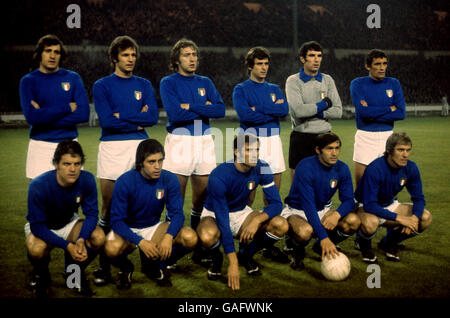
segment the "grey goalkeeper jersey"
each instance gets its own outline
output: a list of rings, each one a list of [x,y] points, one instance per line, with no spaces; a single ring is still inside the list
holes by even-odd
[[[331,130],[331,125],[327,119],[337,119],[342,117],[342,103],[333,79],[327,74],[322,73],[322,81],[320,82],[314,78],[306,82],[300,79],[299,72],[288,77],[286,81],[286,95],[289,106],[289,112],[293,130],[304,133],[312,133],[317,134],[326,132]],[[320,102],[326,96],[332,100],[332,107],[323,112],[323,119],[318,115],[316,103]]]

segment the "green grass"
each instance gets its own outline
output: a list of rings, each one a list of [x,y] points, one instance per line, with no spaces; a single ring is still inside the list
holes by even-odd
[[[450,150],[448,139],[450,120],[446,118],[409,118],[396,124],[396,131],[406,131],[413,139],[413,152],[411,157],[418,165],[421,170],[427,206],[433,216],[433,223],[430,228],[418,237],[406,241],[407,249],[401,252],[401,263],[387,262],[379,250],[375,248],[381,269],[381,288],[368,289],[366,281],[370,273],[366,273],[367,265],[361,261],[359,252],[353,249],[353,237],[340,244],[352,263],[352,270],[348,279],[342,282],[327,282],[320,275],[320,259],[311,251],[311,245],[307,248],[306,269],[301,272],[295,272],[287,265],[277,264],[263,259],[260,253],[254,258],[263,265],[263,276],[250,279],[241,268],[241,290],[232,292],[223,282],[207,281],[205,269],[191,262],[189,255],[178,262],[183,273],[176,273],[172,276],[173,288],[161,288],[141,274],[138,253],[133,251],[130,258],[136,266],[132,289],[127,291],[118,291],[114,285],[95,287],[97,297],[150,298],[182,298],[187,297],[216,298],[290,298],[294,297],[317,298],[378,298],[383,297],[434,298],[448,297],[450,289],[450,253],[449,249],[450,207],[449,191],[450,170],[449,166]],[[2,164],[0,169],[0,247],[1,253],[0,282],[0,297],[17,298],[33,297],[26,287],[31,267],[26,258],[23,229],[25,223],[27,190],[28,181],[25,177],[25,163],[28,141],[28,129],[0,129],[0,159]],[[352,154],[355,129],[354,120],[333,121],[333,130],[344,140],[340,159],[348,164],[353,174]],[[79,138],[87,157],[85,169],[95,174],[99,132],[99,128],[80,127]],[[62,251],[55,249],[52,253],[51,271],[53,281],[51,297],[74,297],[73,293],[67,290],[61,274],[63,265]],[[282,123],[282,137],[286,162],[287,158],[290,125],[287,121]],[[166,132],[163,124],[149,130],[150,136],[164,143]],[[281,193],[282,200],[288,195],[290,184],[289,170],[283,174]],[[224,131],[239,124],[235,121],[217,120],[212,125]],[[192,189],[188,186],[184,209],[188,225]],[[258,190],[254,208],[262,208],[261,190]],[[88,268],[90,278],[99,261],[95,260]],[[399,197],[401,201],[410,201],[405,190]],[[377,233],[375,244],[384,234],[384,228]],[[281,241],[276,245],[282,247],[285,242]],[[225,261],[223,272],[227,273]],[[217,158],[221,161],[229,158]],[[118,271],[113,268],[113,275]]]

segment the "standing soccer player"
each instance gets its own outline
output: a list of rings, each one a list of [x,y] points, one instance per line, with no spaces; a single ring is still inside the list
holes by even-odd
[[[260,146],[259,159],[263,160],[268,163],[271,169],[276,187],[280,191],[282,174],[285,170],[285,165],[281,139],[280,136],[280,126],[279,119],[289,114],[289,106],[283,94],[278,85],[266,82],[271,56],[269,51],[263,47],[254,47],[248,51],[245,62],[249,75],[249,79],[236,85],[233,91],[233,102],[240,121],[240,128],[246,133],[254,134],[259,137]],[[281,262],[288,262],[288,256],[283,254],[277,247],[273,246],[269,249],[265,249],[263,253],[264,256],[273,260]],[[250,198],[249,207],[253,203],[256,191],[253,191]]]
[[[355,113],[357,130],[355,134],[354,151],[353,156],[355,176],[355,185],[357,186],[368,164],[375,159],[383,155],[385,148],[387,138],[392,134],[395,121],[404,119],[406,114],[404,98],[400,83],[397,79],[390,77],[386,77],[388,62],[386,54],[380,50],[374,49],[369,52],[366,58],[365,67],[369,72],[368,76],[356,78],[351,82],[350,89],[352,101],[355,107]]]
[[[97,176],[100,180],[100,184],[102,199],[101,217],[100,224],[106,235],[109,231],[110,210],[115,180],[125,172],[131,169],[134,165],[136,149],[138,145],[143,139],[147,139],[148,135],[144,128],[155,125],[158,121],[158,109],[154,91],[152,85],[148,80],[133,74],[139,54],[139,48],[136,42],[129,36],[118,36],[112,42],[109,48],[108,53],[114,72],[110,75],[96,81],[93,86],[93,94],[96,110],[102,130],[100,140],[97,165]],[[96,278],[95,283],[100,286],[110,281],[110,268],[103,253],[100,253],[100,268],[94,274]]]
[[[170,69],[176,73],[163,78],[160,83],[160,92],[162,103],[167,113],[168,118],[167,129],[168,133],[166,137],[164,146],[167,156],[163,168],[176,174],[180,182],[183,201],[189,176],[191,177],[192,193],[191,227],[195,229],[198,224],[206,195],[206,188],[209,174],[216,166],[216,159],[213,139],[208,130],[210,127],[209,118],[220,118],[225,116],[225,106],[219,93],[210,78],[196,74],[199,64],[199,49],[194,42],[183,38],[172,47],[170,58]]]
[[[105,236],[102,230],[96,226],[98,218],[97,191],[95,178],[91,173],[81,170],[85,158],[82,149],[78,142],[66,139],[58,144],[54,154],[53,161],[55,169],[42,174],[31,181],[28,190],[28,211],[27,218],[28,222],[25,226],[26,245],[28,258],[33,267],[32,278],[30,286],[38,297],[45,297],[51,282],[49,267],[51,249],[57,247],[65,250],[66,270],[71,263],[80,266],[81,272],[80,283],[77,287],[76,291],[83,295],[93,295],[84,272],[86,268],[96,255],[96,251],[104,244]],[[86,220],[81,220],[78,215],[80,205]]]
[[[322,256],[334,257],[338,252],[337,244],[341,242],[357,231],[360,225],[360,221],[357,215],[352,212],[354,208],[353,185],[350,171],[347,165],[338,159],[342,143],[335,133],[325,133],[316,136],[316,155],[304,159],[296,166],[293,182],[289,194],[285,200],[286,205],[281,214],[289,222],[289,238],[294,251],[291,266],[295,271],[304,269],[305,248],[314,234],[318,239],[313,246],[313,250]],[[338,189],[341,205],[336,209],[331,209],[331,200]]]
[[[66,57],[67,52],[61,40],[56,35],[46,35],[39,39],[33,54],[33,60],[39,64],[39,68],[21,78],[19,90],[21,105],[24,115],[30,127],[30,138],[27,155],[26,168],[26,178],[33,179],[44,172],[54,169],[52,158],[58,143],[66,139],[74,139],[78,137],[77,124],[89,121],[89,103],[86,91],[81,78],[77,73],[59,67]]]
[[[259,153],[259,138],[251,134],[242,134],[234,138],[234,159],[223,163],[214,169],[209,178],[207,190],[207,198],[197,231],[203,250],[212,257],[212,264],[208,271],[208,279],[215,280],[220,278],[223,256],[220,250],[221,242],[229,262],[227,274],[228,278],[228,286],[234,290],[240,288],[239,270],[238,265],[242,265],[246,268],[248,275],[255,276],[262,275],[259,266],[253,259],[255,253],[274,244],[286,234],[288,227],[286,220],[279,216],[282,206],[278,190],[275,185],[268,164],[258,159]],[[262,186],[268,205],[264,207],[262,211],[255,211],[248,206],[250,194],[258,185]],[[239,238],[240,244],[239,252],[235,253],[234,237]]]
[[[299,50],[299,58],[302,65],[299,72],[288,77],[286,81],[286,93],[293,130],[290,135],[289,158],[289,167],[292,181],[297,164],[303,159],[310,156],[316,155],[315,146],[315,140],[316,136],[322,133],[330,132],[332,127],[328,120],[342,117],[342,103],[335,85],[333,78],[327,74],[321,73],[320,68],[323,57],[323,50],[319,43],[312,41],[303,44]]]
[[[425,209],[425,201],[419,169],[413,161],[408,160],[412,147],[412,140],[404,133],[393,133],[387,139],[384,156],[373,160],[367,167],[355,191],[355,197],[360,203],[358,214],[361,219],[361,226],[354,246],[362,252],[363,261],[370,263],[376,262],[377,258],[373,251],[371,242],[377,232],[377,228],[382,225],[388,228],[387,235],[379,242],[378,247],[386,253],[387,260],[394,261],[399,261],[398,251],[400,243],[406,239],[413,237],[423,232],[432,222],[431,213]],[[406,187],[411,196],[412,203],[399,203],[396,196]]]
[[[106,254],[111,258],[111,262],[120,268],[118,289],[127,289],[131,287],[134,265],[126,256],[138,246],[140,255],[143,272],[160,286],[171,286],[171,282],[165,270],[167,264],[174,264],[180,258],[191,251],[197,245],[197,236],[194,230],[183,225],[184,221],[183,203],[178,178],[172,173],[162,169],[165,154],[162,145],[154,139],[146,139],[139,144],[136,154],[136,168],[125,173],[118,178],[115,184],[111,210],[111,224],[112,230],[107,237],[105,247]],[[160,222],[161,215],[166,207],[171,222]]]

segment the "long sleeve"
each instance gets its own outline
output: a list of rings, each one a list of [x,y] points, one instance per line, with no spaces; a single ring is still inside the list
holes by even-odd
[[[355,107],[355,112],[364,120],[376,120],[377,118],[391,113],[390,105],[386,105],[385,107],[374,107],[374,105],[368,105],[366,106],[361,103],[363,101],[367,101],[367,97],[364,89],[361,85],[360,81],[352,80],[350,87],[351,97],[353,104]]]
[[[328,82],[327,87],[327,96],[332,102],[332,107],[329,108],[323,111],[323,118],[330,119],[338,119],[342,117],[342,103],[338,92],[334,81],[331,77],[325,77],[324,75],[324,81]]]
[[[208,194],[211,198],[213,208],[213,212],[215,213],[217,225],[219,229],[221,234],[221,238],[225,254],[235,252],[234,239],[230,228],[229,213],[227,201],[226,196],[227,189],[224,183],[220,179],[216,178],[212,178],[210,176],[208,184]]]
[[[138,113],[134,110],[128,111],[128,109],[120,113],[120,118],[132,124],[138,125],[142,127],[149,127],[154,125],[158,123],[159,112],[158,111],[158,107],[154,90],[150,83],[148,83],[145,88],[143,95],[144,100],[143,101],[144,106],[148,106],[148,110],[145,112],[139,111]]]
[[[80,237],[86,240],[90,237],[96,226],[98,219],[98,213],[99,215],[98,206],[98,197],[95,179],[93,175],[89,175],[86,179],[85,184],[83,187],[83,193],[81,206],[83,213],[85,217],[79,236]]]
[[[339,188],[339,199],[341,203],[339,207],[338,206],[337,211],[343,218],[354,209],[354,202],[353,185],[350,171],[347,165],[341,171],[341,176]]]
[[[426,203],[423,192],[422,188],[422,184],[419,170],[415,164],[412,164],[408,178],[407,182],[406,187],[411,197],[412,203],[413,203],[413,207],[412,211],[414,215],[416,215],[420,219],[422,215],[425,208]]]
[[[102,128],[112,131],[120,133],[121,132],[133,132],[138,130],[138,124],[132,124],[113,115],[117,111],[113,111],[112,103],[108,89],[104,84],[100,82],[95,82],[93,88],[93,95],[95,106],[96,111],[98,115],[99,121]]]
[[[36,92],[39,88],[35,86],[35,82],[28,76],[26,76],[21,79],[19,87],[20,101],[21,105],[25,118],[30,125],[35,125],[48,124],[62,118],[67,115],[71,113],[71,109],[68,103],[59,105],[59,107],[45,107],[40,101],[38,97]],[[39,104],[40,108],[37,109],[31,104],[31,100]]]
[[[58,128],[62,127],[73,126],[80,123],[87,122],[89,119],[89,115],[90,111],[89,106],[89,102],[87,94],[84,85],[80,76],[77,76],[74,80],[74,85],[73,100],[77,105],[77,109],[66,116],[54,122],[53,125]]]
[[[166,207],[168,215],[170,218],[170,224],[167,233],[172,235],[174,237],[177,235],[184,223],[185,219],[183,209],[183,202],[181,194],[181,187],[177,177],[175,175],[171,175],[171,176],[168,180],[167,192],[168,191],[166,202]]]
[[[290,110],[294,117],[299,119],[312,117],[317,115],[318,112],[322,111],[326,108],[326,104],[324,101],[305,103],[304,100],[301,87],[298,85],[298,81],[294,76],[290,76],[286,82],[286,95]]]
[[[245,95],[244,90],[245,89],[238,85],[233,89],[233,103],[240,121],[244,123],[251,124],[263,124],[273,120],[272,116],[264,114],[263,112],[259,111],[259,107],[253,106],[255,105],[250,105]],[[255,107],[254,111],[251,107]]]
[[[266,171],[261,175],[261,179],[260,183],[266,199],[269,204],[263,208],[263,212],[265,212],[269,217],[271,219],[281,213],[283,207],[279,193],[278,189],[274,183],[273,174]],[[268,166],[261,166],[261,169],[265,168],[266,170],[271,168]]]
[[[206,78],[205,83],[207,83],[206,91],[205,93],[208,101],[212,104],[194,103],[190,104],[190,110],[196,113],[202,117],[211,118],[221,118],[225,116],[225,105],[220,95],[211,80],[207,79]]]

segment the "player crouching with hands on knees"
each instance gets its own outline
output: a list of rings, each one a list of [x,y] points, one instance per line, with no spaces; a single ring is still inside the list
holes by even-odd
[[[102,230],[96,226],[98,219],[98,207],[96,183],[94,176],[90,173],[81,169],[85,159],[81,146],[77,141],[69,140],[64,140],[57,145],[53,159],[55,169],[42,174],[31,181],[28,192],[28,211],[27,218],[29,222],[25,225],[26,245],[28,258],[33,267],[32,278],[30,286],[37,297],[46,297],[51,280],[49,269],[50,255],[51,248],[58,247],[65,250],[65,271],[71,263],[79,266],[81,276],[75,291],[82,295],[91,296],[95,293],[90,289],[84,270],[95,257],[99,248],[103,246],[105,240],[105,236]],[[77,214],[80,205],[86,218],[82,221]]]
[[[197,234],[191,228],[183,226],[184,220],[183,203],[180,188],[180,184],[175,174],[162,169],[165,154],[163,146],[155,139],[146,139],[139,144],[136,153],[136,168],[121,175],[115,183],[111,209],[111,223],[112,231],[106,236],[105,251],[111,263],[119,268],[119,281],[117,287],[121,289],[131,289],[132,276],[134,269],[134,264],[126,257],[137,247],[139,248],[142,268],[142,272],[160,286],[173,286],[168,276],[167,265],[175,264],[178,259],[190,252],[197,245]],[[165,206],[171,222],[160,222],[161,215],[164,210]]]
[[[357,231],[360,225],[360,218],[353,212],[354,206],[353,188],[350,170],[346,164],[338,159],[340,153],[341,141],[335,133],[325,133],[317,136],[315,148],[317,155],[306,158],[299,162],[295,170],[293,182],[289,194],[285,200],[286,206],[280,215],[287,219],[289,224],[289,237],[286,245],[293,248],[293,258],[290,266],[295,270],[300,270],[304,269],[305,248],[314,234],[318,238],[312,249],[324,258],[325,256],[334,258],[338,253],[339,247],[335,245],[344,240]],[[337,209],[331,209],[331,200],[338,189],[341,203]]]
[[[399,246],[403,240],[416,236],[429,227],[432,221],[431,213],[425,209],[425,202],[419,169],[413,161],[408,160],[412,147],[411,139],[404,133],[394,133],[387,139],[386,150],[384,156],[372,161],[365,170],[355,192],[355,198],[361,203],[358,209],[358,214],[361,219],[361,227],[357,234],[354,246],[362,252],[363,260],[368,263],[373,263],[378,260],[372,249],[371,239],[376,235],[378,226],[382,225],[388,228],[387,235],[379,242],[378,247],[386,253],[387,260],[394,261],[400,261],[398,254]],[[397,198],[398,193],[402,191],[405,186],[411,196],[412,203],[398,203]]]
[[[221,164],[212,171],[208,181],[206,201],[197,230],[202,247],[205,251],[211,255],[212,263],[208,271],[208,279],[213,280],[220,279],[223,256],[220,250],[221,243],[229,261],[228,270],[228,286],[235,290],[240,288],[240,277],[238,265],[243,265],[250,276],[262,275],[259,266],[253,259],[254,254],[260,250],[271,246],[286,234],[288,227],[287,221],[279,216],[282,206],[278,190],[275,185],[272,172],[268,164],[258,159],[259,153],[259,140],[255,135],[243,134],[234,138],[234,160],[230,160]],[[255,211],[247,205],[250,198],[250,194],[260,183],[268,203],[261,211]],[[234,237],[239,238],[239,252],[235,253]]]

